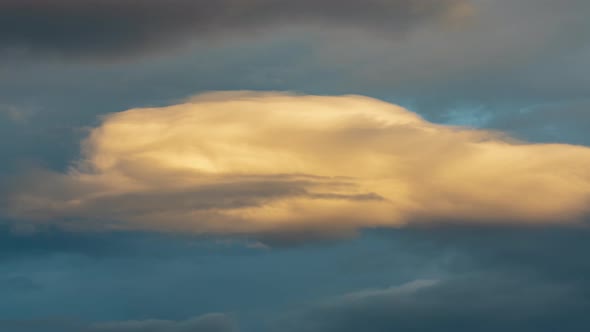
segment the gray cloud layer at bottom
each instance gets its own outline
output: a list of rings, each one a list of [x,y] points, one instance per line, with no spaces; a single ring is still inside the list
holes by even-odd
[[[94,326],[118,328],[112,331],[154,332],[162,326],[178,328],[191,325],[185,319],[196,312],[231,312],[241,331],[302,331],[306,332],[391,331],[457,331],[484,332],[502,330],[528,332],[583,332],[590,321],[586,313],[590,306],[590,264],[585,256],[590,248],[590,234],[587,230],[560,228],[537,229],[441,227],[436,229],[412,229],[370,232],[356,240],[271,250],[237,243],[224,244],[192,238],[132,233],[85,235],[84,241],[71,241],[76,235],[51,231],[30,235],[14,235],[3,231],[1,236],[3,253],[0,292],[5,295],[0,301],[0,326],[13,331],[50,331],[51,321],[28,321],[29,329],[16,329],[14,318],[75,317],[89,321],[112,321],[120,323]],[[222,327],[230,320],[216,316]],[[130,319],[144,322],[132,324]]]

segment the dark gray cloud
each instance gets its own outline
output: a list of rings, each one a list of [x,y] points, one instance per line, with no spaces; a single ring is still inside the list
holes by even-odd
[[[329,0],[312,1],[272,0],[217,1],[199,0],[58,0],[49,2],[40,0],[1,0],[0,5],[0,48],[6,50],[45,52],[57,54],[96,56],[103,55],[120,55],[173,46],[199,36],[217,36],[224,33],[232,34],[243,33],[243,29],[258,28],[263,32],[270,29],[265,25],[272,23],[332,23],[357,25],[377,28],[389,34],[399,32],[426,21],[450,15],[457,6],[465,6],[468,0],[389,0],[351,1]]]
[[[61,234],[56,230],[44,233],[1,235],[1,249],[14,258],[0,263],[0,278],[11,291],[1,290],[0,316],[6,331],[71,332],[63,327],[89,327],[83,322],[108,321],[119,327],[129,325],[131,319],[148,325],[148,318],[157,317],[151,326],[162,324],[178,325],[196,312],[231,312],[243,331],[311,332],[388,331],[462,331],[472,332],[505,330],[512,331],[583,331],[589,322],[586,314],[590,304],[590,261],[586,258],[590,247],[590,232],[584,229],[550,228],[472,228],[443,226],[388,231],[376,230],[355,239],[337,242],[309,244],[295,248],[258,249],[245,247],[246,242],[230,244],[190,237],[135,233]],[[302,312],[282,316],[302,306]]]
[[[292,331],[321,332],[343,332],[364,330],[374,332],[399,331],[464,331],[491,332],[500,330],[529,332],[538,331],[584,331],[590,321],[585,314],[590,306],[590,301],[584,293],[568,284],[558,284],[531,282],[524,278],[519,278],[512,275],[490,275],[462,276],[443,281],[417,281],[397,287],[373,291],[364,291],[348,294],[325,304],[319,305],[308,311],[305,318],[290,326],[298,326]]]
[[[586,313],[590,307],[590,285],[587,280],[590,270],[585,255],[589,231],[575,231],[555,228],[533,231],[529,229],[467,228],[448,227],[435,229],[417,229],[405,231],[403,235],[389,232],[396,245],[408,246],[408,250],[422,252],[423,256],[434,255],[445,272],[437,278],[417,279],[387,287],[362,289],[320,301],[299,312],[293,313],[275,322],[273,331],[342,332],[365,330],[373,332],[398,331],[428,331],[489,332],[501,330],[531,332],[548,331],[584,331],[590,322]]]

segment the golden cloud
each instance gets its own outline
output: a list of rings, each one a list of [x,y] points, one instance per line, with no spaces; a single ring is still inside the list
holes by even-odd
[[[397,227],[409,224],[442,222],[527,224],[576,223],[590,213],[590,148],[560,144],[531,144],[514,140],[495,132],[433,124],[399,106],[362,96],[304,96],[281,93],[221,92],[199,95],[181,104],[167,107],[134,109],[105,116],[83,143],[82,158],[63,174],[47,171],[30,172],[10,196],[10,211],[13,217],[80,228],[127,229],[224,234],[254,234],[304,232],[340,233],[368,227]]]

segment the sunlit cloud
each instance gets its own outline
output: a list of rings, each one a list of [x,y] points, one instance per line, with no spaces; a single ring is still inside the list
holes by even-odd
[[[220,92],[199,95],[181,104],[168,107],[133,109],[104,116],[82,144],[81,158],[64,174],[42,169],[28,172],[11,188],[8,196],[10,217],[31,222],[56,224],[77,229],[127,229],[233,235],[289,234],[294,233],[348,234],[362,228],[385,227],[435,223],[504,224],[576,224],[590,212],[590,148],[560,144],[531,144],[514,140],[500,133],[434,124],[399,106],[362,96],[308,96],[269,92]]]

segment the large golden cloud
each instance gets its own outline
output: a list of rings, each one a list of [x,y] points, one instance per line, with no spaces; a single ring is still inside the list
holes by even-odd
[[[11,195],[10,210],[13,217],[42,222],[53,222],[80,228],[133,229],[225,234],[286,234],[292,232],[321,232],[337,234],[367,227],[396,227],[408,224],[442,222],[539,224],[580,222],[590,211],[590,148],[559,144],[531,144],[510,139],[494,132],[433,124],[398,106],[362,96],[303,96],[278,93],[224,92],[199,95],[185,103],[168,107],[136,109],[107,115],[83,143],[82,158],[65,174],[43,171],[28,174]]]

